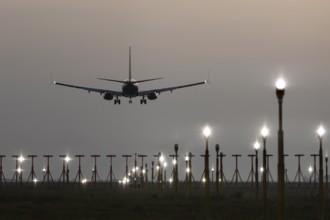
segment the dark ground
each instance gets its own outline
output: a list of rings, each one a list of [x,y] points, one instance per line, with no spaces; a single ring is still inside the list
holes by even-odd
[[[146,189],[123,188],[118,186],[111,187],[103,185],[99,185],[95,188],[91,185],[86,188],[76,186],[62,187],[59,186],[49,187],[38,185],[37,188],[30,186],[2,186],[0,189],[0,219],[96,219],[205,219],[205,213],[204,192],[202,187],[198,186],[192,187],[192,194],[188,199],[184,193],[184,186],[181,186],[179,196],[175,199],[172,189],[168,188],[163,192],[162,198],[159,197],[159,192],[157,187]],[[211,219],[223,219],[234,220],[249,219],[254,220],[259,219],[262,211],[261,189],[258,202],[256,199],[255,190],[246,186],[234,188],[226,187],[224,190],[224,196],[217,197],[214,189],[211,190],[210,215]],[[289,187],[286,189],[285,210],[286,219],[309,220],[318,219],[319,205],[319,201],[317,195],[317,190],[310,187]],[[268,197],[268,204],[267,215],[269,220],[276,219],[276,189],[274,186],[269,188]],[[329,200],[325,199],[325,219],[330,219],[330,209]]]

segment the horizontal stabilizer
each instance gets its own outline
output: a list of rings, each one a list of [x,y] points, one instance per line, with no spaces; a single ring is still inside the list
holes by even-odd
[[[96,79],[102,80],[115,82],[122,83],[128,83],[126,82],[121,80],[117,80],[102,78],[98,78]]]
[[[136,81],[136,83],[147,82],[148,81],[152,81],[162,79],[164,78],[154,78],[152,79],[140,80]]]

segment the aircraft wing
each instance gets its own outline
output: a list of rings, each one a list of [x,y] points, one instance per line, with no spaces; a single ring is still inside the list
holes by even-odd
[[[202,81],[204,82],[200,82],[189,84],[179,86],[163,88],[159,89],[154,89],[150,90],[140,91],[138,95],[141,96],[145,96],[152,93],[156,93],[161,94],[159,93],[170,91],[171,93],[174,89],[175,90],[183,88],[195,86],[205,84],[208,82],[206,81]]]
[[[68,84],[66,84],[54,81],[53,83],[56,85],[58,85],[68,87],[79,89],[85,90],[89,92],[94,92],[102,94],[107,93],[111,94],[115,96],[121,96],[123,95],[122,92],[109,90],[94,88],[80,86]]]

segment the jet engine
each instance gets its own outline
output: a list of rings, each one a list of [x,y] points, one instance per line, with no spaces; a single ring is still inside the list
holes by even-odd
[[[113,95],[109,93],[105,93],[104,98],[106,100],[112,100],[113,99]]]
[[[153,93],[148,94],[147,97],[149,100],[153,100],[157,99],[157,95],[154,91]]]

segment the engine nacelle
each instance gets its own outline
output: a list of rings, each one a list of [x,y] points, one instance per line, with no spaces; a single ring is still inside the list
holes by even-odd
[[[102,97],[106,100],[112,100],[114,96],[113,95],[109,93],[105,93],[104,97]]]
[[[151,93],[147,95],[147,97],[149,100],[153,100],[157,99],[157,95],[154,91],[154,93]]]

